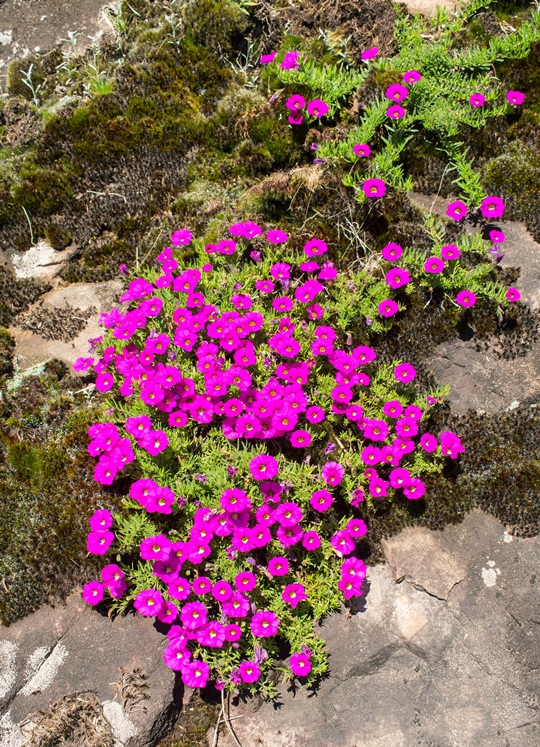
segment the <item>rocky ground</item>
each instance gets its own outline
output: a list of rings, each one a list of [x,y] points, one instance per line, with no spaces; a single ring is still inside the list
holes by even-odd
[[[384,543],[385,562],[370,569],[368,590],[354,615],[334,614],[320,628],[329,648],[331,673],[314,694],[282,688],[276,705],[252,701],[232,704],[230,722],[242,747],[497,747],[537,747],[540,742],[539,700],[540,544],[537,538],[517,538],[493,517],[475,510],[461,524],[436,532],[421,528],[408,529]],[[76,591],[65,606],[45,607],[0,632],[0,747],[15,747],[63,744],[73,747],[151,747],[164,737],[190,696],[162,663],[163,631],[140,617],[108,618],[85,606]],[[98,315],[118,302],[120,280],[70,283],[60,276],[78,248],[55,250],[46,242],[29,239],[26,252],[9,246],[0,254],[0,261],[17,279],[36,283],[32,302],[11,320],[10,332],[14,340],[15,384],[50,358],[69,364],[88,351],[88,339],[96,336]],[[439,383],[451,385],[449,400],[453,414],[463,414],[470,410],[492,414],[538,405],[540,386],[540,342],[535,342],[512,358],[504,357],[494,341],[486,345],[471,330],[438,346],[427,363]],[[0,4],[0,76],[13,58],[50,49],[70,32],[79,33],[79,49],[105,29],[101,2],[86,0],[67,5],[60,0],[7,0]],[[500,224],[506,235],[504,266],[522,268],[516,284],[531,311],[540,309],[540,247],[521,222],[505,222]],[[455,10],[454,1],[407,0],[411,11],[433,13],[436,4]],[[432,209],[433,197],[412,194],[411,199],[423,209]],[[233,747],[235,741],[223,727],[218,745]],[[213,729],[209,729],[207,744],[215,746]]]

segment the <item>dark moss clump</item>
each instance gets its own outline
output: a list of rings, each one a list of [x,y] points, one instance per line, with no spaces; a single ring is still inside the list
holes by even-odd
[[[12,337],[6,329],[0,327],[0,380],[11,375],[13,371],[13,355],[15,343]]]
[[[80,389],[80,383],[68,379],[66,366],[57,361],[46,365],[43,375],[25,378],[18,387],[3,391],[0,412],[0,544],[2,551],[0,558],[0,618],[3,624],[8,624],[32,611],[47,601],[66,596],[74,587],[97,572],[100,562],[86,556],[86,538],[89,517],[97,507],[115,508],[119,500],[114,493],[100,490],[93,480],[93,461],[86,452],[87,428],[97,414],[90,408],[79,410],[79,403],[71,392],[73,385]]]
[[[27,310],[30,305],[50,287],[39,281],[33,280],[17,280],[11,271],[4,266],[0,264],[0,326],[8,327],[15,316]]]
[[[517,220],[523,220],[536,240],[540,242],[540,156],[536,147],[522,146],[517,142],[508,147],[505,153],[489,161],[484,168],[484,181],[491,194],[498,194],[504,198],[507,209],[506,218]]]

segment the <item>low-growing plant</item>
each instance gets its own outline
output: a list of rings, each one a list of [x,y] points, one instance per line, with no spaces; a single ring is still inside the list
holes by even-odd
[[[379,269],[337,271],[324,241],[313,237],[301,246],[278,228],[265,232],[251,220],[230,226],[231,237],[209,245],[180,228],[157,258],[160,267],[133,279],[120,301],[130,305],[124,313],[114,309],[101,317],[107,330],[99,358],[78,359],[77,370],[95,370],[97,390],[106,393],[107,421],[91,425],[89,451],[96,459],[95,480],[110,486],[119,474],[132,479],[122,514],[99,509],[90,519],[89,553],[114,553],[115,562],[104,567],[101,580],[87,583],[82,594],[90,604],[99,604],[107,590],[118,612],[132,604],[139,613],[170,624],[164,663],[181,673],[186,686],[203,686],[212,677],[219,689],[247,688],[274,695],[272,668],[311,686],[328,668],[323,643],[314,631],[314,622],[361,594],[366,571],[362,556],[370,515],[380,501],[425,501],[423,476],[440,472],[447,458],[456,459],[464,448],[455,432],[429,433],[430,415],[445,391],[419,392],[413,384],[417,372],[409,362],[378,363],[376,351],[366,343],[368,329],[390,330],[395,315],[406,308],[406,288],[418,281],[438,285],[463,308],[475,304],[475,293],[462,282],[476,283],[477,292],[496,295],[501,306],[518,297],[494,283],[486,292],[483,271],[462,265],[457,245],[438,246],[432,258],[390,243],[382,251]],[[189,245],[191,268],[180,267],[179,258]],[[463,250],[480,251],[479,237],[462,244]]]

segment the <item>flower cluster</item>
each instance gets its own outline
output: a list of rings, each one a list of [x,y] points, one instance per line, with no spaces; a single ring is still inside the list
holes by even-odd
[[[458,435],[445,431],[438,438],[425,430],[430,408],[437,398],[419,398],[411,387],[417,372],[409,362],[378,365],[375,349],[353,341],[354,328],[342,327],[340,304],[350,305],[350,284],[341,284],[325,242],[315,237],[304,243],[301,255],[285,248],[290,238],[278,228],[267,231],[255,258],[249,242],[264,237],[262,228],[249,220],[230,226],[230,236],[214,244],[197,243],[186,229],[177,230],[157,259],[160,269],[131,280],[122,298],[128,309],[113,309],[101,317],[108,332],[98,359],[86,359],[78,365],[96,373],[96,387],[109,397],[109,420],[90,427],[89,453],[96,458],[95,480],[110,485],[119,471],[127,467],[132,477],[128,506],[138,519],[120,518],[113,534],[113,518],[104,510],[92,518],[87,550],[103,555],[112,547],[127,559],[104,568],[102,580],[85,585],[84,598],[92,605],[101,601],[106,591],[123,605],[131,601],[138,613],[171,625],[164,663],[180,672],[187,686],[202,686],[215,676],[219,687],[260,686],[277,652],[276,635],[295,640],[289,674],[309,678],[324,672],[324,652],[308,621],[361,593],[367,570],[357,550],[368,533],[369,517],[365,510],[378,500],[419,500],[426,493],[421,471],[441,469],[443,457],[456,458],[463,449]],[[172,248],[191,243],[201,259],[200,267],[181,268]],[[387,282],[395,289],[411,281],[408,272],[397,267],[388,273]],[[398,245],[390,245],[382,252],[388,261],[400,258]],[[251,258],[232,266],[233,256]],[[334,455],[338,433],[342,456]]]
[[[292,113],[288,117],[288,122],[293,125],[302,125],[304,118],[301,112],[305,109],[308,116],[318,119],[322,118],[329,110],[328,104],[320,99],[313,99],[306,104],[304,97],[298,94],[294,94],[287,99],[286,106]]]

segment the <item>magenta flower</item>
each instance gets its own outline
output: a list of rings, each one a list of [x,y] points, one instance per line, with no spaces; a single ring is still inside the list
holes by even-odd
[[[254,636],[259,637],[270,637],[277,634],[279,627],[279,621],[275,613],[268,610],[258,610],[253,616],[250,622],[250,627]]]
[[[303,109],[306,103],[305,99],[299,94],[295,94],[288,98],[285,104],[287,108],[293,111],[297,111],[298,110]]]
[[[268,64],[273,62],[278,52],[274,51],[270,53],[265,55],[261,55],[260,60],[260,64]]]
[[[295,502],[284,502],[274,511],[274,519],[278,521],[283,527],[292,527],[298,524],[302,519],[302,509]]]
[[[239,591],[248,592],[254,589],[256,585],[256,578],[252,572],[245,571],[238,574],[235,578],[234,583],[236,587]]]
[[[229,600],[233,592],[232,588],[229,583],[223,580],[220,580],[213,585],[212,590],[212,595],[216,600],[221,601],[225,601]]]
[[[252,221],[247,221],[245,222],[241,222],[234,224],[229,227],[229,233],[234,236],[238,236],[249,239],[254,238],[262,233],[262,228]],[[224,253],[230,253],[229,251]]]
[[[289,584],[284,587],[282,594],[282,599],[294,609],[295,609],[298,604],[308,598],[308,596],[303,585],[299,583]]]
[[[281,556],[277,556],[270,559],[268,563],[268,569],[269,573],[273,576],[283,576],[288,574],[289,568],[289,564],[287,558]]]
[[[311,436],[309,432],[305,430],[295,430],[291,435],[290,441],[292,446],[296,448],[306,448],[310,446],[311,442]]]
[[[295,50],[286,53],[283,60],[281,64],[281,70],[299,69],[299,52]]]
[[[322,407],[316,406],[312,406],[306,409],[306,419],[311,423],[317,423],[322,422],[325,418],[325,413]]]
[[[385,93],[386,98],[392,99],[394,101],[399,102],[405,99],[408,95],[408,91],[406,87],[400,84],[391,84],[387,89]]]
[[[182,681],[187,687],[194,688],[201,688],[205,687],[210,675],[210,666],[201,660],[195,660],[186,664],[182,669]]]
[[[371,147],[367,144],[357,144],[353,146],[353,150],[354,154],[358,157],[369,157],[371,153]]]
[[[260,678],[261,672],[259,665],[255,662],[250,661],[246,661],[239,664],[238,671],[239,676],[242,682],[247,683],[252,683],[256,682]]]
[[[471,307],[475,305],[476,301],[476,295],[472,291],[466,290],[461,290],[456,296],[456,302],[461,306],[465,308]]]
[[[348,578],[342,578],[338,583],[338,589],[342,592],[345,599],[349,599],[355,596],[361,596],[363,593],[361,588],[362,582],[361,580],[356,580]]]
[[[472,95],[471,95],[469,99],[469,102],[472,107],[481,107],[483,106],[485,102],[485,97],[482,95],[477,93]]]
[[[323,254],[327,252],[328,248],[326,242],[319,239],[314,238],[305,243],[303,249],[305,253],[308,257],[318,256]]]
[[[404,108],[397,104],[389,107],[386,112],[386,115],[392,119],[399,119],[404,117],[406,112]]]
[[[416,500],[420,498],[424,495],[425,491],[425,485],[420,479],[416,478],[411,478],[409,484],[403,488],[403,492],[406,497],[410,500]]]
[[[440,433],[441,451],[444,456],[448,456],[453,459],[456,459],[460,453],[464,452],[464,449],[459,438],[455,433],[447,431]]]
[[[394,242],[391,242],[383,248],[381,252],[382,257],[387,261],[393,262],[402,257],[403,251],[402,247]]]
[[[433,435],[429,433],[426,433],[421,436],[420,441],[420,445],[425,452],[432,453],[437,450],[438,443],[437,438]]]
[[[164,604],[163,596],[155,589],[146,589],[137,594],[134,603],[135,610],[140,614],[147,617],[157,617],[162,611]]]
[[[355,549],[355,545],[354,541],[347,530],[339,530],[331,537],[330,543],[338,555],[342,557],[351,553]]]
[[[399,311],[399,307],[397,303],[391,299],[386,299],[378,305],[378,311],[380,315],[387,318],[393,316]]]
[[[431,274],[440,274],[444,269],[444,262],[440,258],[434,257],[429,257],[424,264],[424,271]]]
[[[187,630],[195,630],[200,627],[206,625],[207,621],[207,610],[204,604],[200,602],[191,602],[186,604],[185,604],[181,611],[180,616],[182,624]]]
[[[503,215],[505,207],[504,202],[501,198],[494,196],[488,196],[481,201],[480,210],[483,216],[488,219],[501,218]]]
[[[194,579],[192,585],[193,592],[197,595],[205,595],[210,593],[212,589],[212,584],[209,578],[203,576],[199,576]]]
[[[286,313],[292,310],[294,304],[292,299],[288,297],[277,297],[272,302],[272,307],[279,313]]]
[[[313,117],[317,118],[321,118],[328,113],[329,109],[328,105],[322,100],[318,99],[314,99],[308,103],[306,109],[308,114]]]
[[[104,592],[104,585],[97,581],[93,581],[88,583],[83,586],[82,597],[85,602],[91,605],[96,605],[103,600]]]
[[[447,261],[456,260],[461,256],[461,252],[457,246],[453,244],[442,246],[441,251],[442,259]]]
[[[109,510],[103,509],[97,509],[94,513],[89,520],[89,524],[92,531],[97,532],[103,532],[107,530],[111,527],[113,523],[113,519],[112,515]]]
[[[386,282],[391,288],[396,289],[402,287],[410,282],[410,276],[409,272],[401,268],[395,268],[390,269],[386,276]]]
[[[506,95],[507,100],[511,105],[516,106],[520,105],[523,103],[525,96],[522,92],[517,91],[509,90]]]
[[[366,535],[368,530],[365,522],[361,519],[354,518],[349,520],[346,529],[350,536],[355,539],[359,539]]]
[[[164,649],[163,655],[164,661],[167,667],[175,671],[181,671],[189,661],[191,657],[191,652],[186,648],[170,645]]]
[[[239,592],[232,592],[230,598],[222,603],[222,609],[224,614],[232,618],[243,618],[247,616],[250,609],[250,605],[248,597]]]
[[[459,201],[452,201],[448,206],[446,211],[446,215],[451,218],[457,221],[461,220],[466,217],[467,211],[467,206],[463,202]]]
[[[95,385],[98,391],[102,392],[106,392],[111,390],[115,383],[114,378],[109,372],[103,372],[98,374],[95,381]]]
[[[327,510],[331,506],[334,501],[332,494],[328,491],[324,489],[313,492],[310,502],[313,509],[319,512],[323,512]]]
[[[87,539],[87,552],[98,555],[102,555],[106,554],[115,537],[114,533],[110,531],[101,531],[97,532],[89,532]]]
[[[253,479],[260,481],[271,479],[277,476],[279,469],[278,464],[275,458],[271,456],[263,454],[261,454],[251,460],[249,467]]]
[[[422,77],[418,71],[414,70],[410,70],[403,74],[403,79],[405,83],[409,85],[419,81]]]
[[[236,623],[232,623],[227,625],[225,629],[225,636],[226,640],[230,642],[234,642],[238,641],[241,637],[242,632],[240,627]]]
[[[404,383],[408,383],[413,380],[416,376],[416,371],[412,365],[408,363],[402,363],[395,367],[394,371],[394,375],[397,381]]]
[[[294,653],[290,658],[290,667],[292,672],[297,676],[307,676],[311,671],[311,666],[310,657],[304,653]]]
[[[190,231],[186,229],[179,229],[172,234],[171,238],[171,242],[174,246],[187,245],[192,241],[192,235]]]
[[[211,621],[197,630],[197,640],[202,645],[211,648],[221,648],[223,645],[226,639],[225,627],[220,623],[216,621]]]
[[[505,297],[508,301],[512,302],[516,302],[520,300],[521,296],[521,295],[518,289],[511,287],[506,292]]]
[[[298,126],[302,124],[304,119],[303,115],[299,112],[294,114],[288,115],[287,119],[289,123],[289,124]]]
[[[304,533],[302,540],[302,546],[308,551],[315,551],[320,547],[321,543],[320,537],[316,531],[312,530]]]
[[[191,590],[191,586],[188,580],[179,576],[178,578],[168,584],[167,592],[172,598],[177,600],[182,601],[188,598],[190,594]]]
[[[278,229],[270,230],[266,233],[266,239],[270,242],[275,244],[279,244],[283,243],[287,241],[289,237],[286,233]]]
[[[399,401],[395,400],[391,400],[386,402],[383,406],[383,414],[388,417],[396,418],[400,417],[403,412],[403,407]]]
[[[362,189],[367,198],[378,198],[384,196],[386,190],[386,186],[383,180],[375,178],[371,178],[363,182]]]
[[[321,474],[322,478],[325,483],[332,486],[340,484],[343,478],[345,471],[341,464],[334,462],[328,462],[322,467]]]
[[[168,561],[171,550],[171,542],[165,535],[160,534],[146,538],[140,543],[140,555],[142,560],[161,561]]]
[[[363,51],[361,54],[361,60],[366,61],[373,58],[377,55],[379,51],[378,47],[374,47]]]

